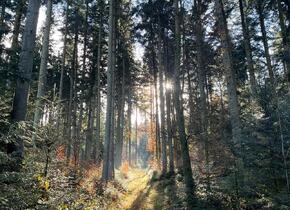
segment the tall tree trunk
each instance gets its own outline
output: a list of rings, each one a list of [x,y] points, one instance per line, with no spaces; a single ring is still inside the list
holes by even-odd
[[[158,161],[160,158],[161,149],[160,140],[160,132],[159,119],[158,96],[157,79],[157,69],[155,61],[155,56],[154,47],[152,50],[152,56],[153,68],[154,84],[155,108],[155,126],[156,146],[156,157]]]
[[[236,203],[236,208],[239,209],[239,191],[242,180],[243,171],[243,167],[241,162],[239,159],[239,153],[241,153],[241,146],[242,136],[240,116],[240,112],[238,102],[236,82],[236,76],[233,68],[232,53],[232,49],[231,42],[227,25],[227,22],[225,14],[222,0],[216,0],[216,8],[217,18],[220,24],[220,32],[219,30],[220,35],[221,43],[223,51],[223,68],[225,69],[227,85],[229,104],[230,120],[232,128],[232,135],[233,151],[236,157],[235,161],[236,175],[235,174],[236,182],[236,194],[237,198]]]
[[[203,58],[204,52],[203,47],[204,49],[204,38],[202,25],[201,20],[201,15],[202,5],[201,0],[197,0],[197,2],[195,2],[197,17],[195,28],[195,32],[197,39],[197,43],[196,45],[197,49],[197,53],[198,81],[199,97],[200,95],[199,102],[199,108],[201,115],[201,133],[200,137],[202,141],[204,144],[205,160],[206,168],[206,174],[207,182],[206,180],[207,187],[207,191],[211,190],[210,189],[209,158],[209,149],[208,132],[207,111],[207,103],[206,98],[207,100],[206,91],[206,71]]]
[[[20,0],[18,4],[17,5],[15,17],[13,29],[12,43],[11,47],[13,51],[14,50],[17,49],[19,45],[19,40],[18,42],[19,37],[21,24],[21,20],[23,15],[24,8],[27,0]]]
[[[36,31],[38,19],[39,10],[40,6],[40,0],[29,0],[25,26],[23,34],[23,40],[19,63],[19,76],[17,80],[14,98],[13,103],[13,108],[11,116],[12,120],[16,122],[23,121],[26,119],[27,106],[28,100],[28,95],[30,83],[32,75],[34,51],[36,35]],[[19,139],[15,146],[13,150],[17,153],[17,155],[21,160],[23,156],[23,140]]]
[[[117,125],[116,142],[116,150],[115,167],[118,168],[121,166],[122,162],[122,158],[123,142],[124,115],[125,97],[125,70],[126,66],[125,63],[125,59],[123,56],[122,63],[122,71],[121,78],[122,76],[121,83],[119,90],[119,94],[118,111]]]
[[[46,5],[47,9],[46,14],[46,18],[44,34],[42,45],[41,60],[39,75],[38,82],[38,86],[36,102],[36,107],[34,117],[33,126],[36,133],[37,133],[38,128],[39,124],[42,114],[44,99],[46,90],[47,72],[47,65],[49,54],[49,45],[50,33],[52,14],[52,0],[48,0]],[[35,147],[35,135],[33,135],[32,142]]]
[[[182,156],[183,164],[183,170],[184,178],[186,189],[186,195],[187,205],[188,209],[192,209],[194,205],[195,201],[195,194],[194,196],[195,188],[195,184],[192,176],[191,159],[190,161],[189,149],[186,135],[185,130],[185,125],[183,109],[183,101],[181,97],[180,76],[180,54],[181,50],[180,37],[180,21],[179,8],[178,3],[179,5],[179,0],[174,0],[175,22],[175,70],[174,74],[175,82],[175,87],[174,85],[175,91],[174,96],[176,113],[178,128],[181,147]]]
[[[84,40],[83,51],[82,70],[82,80],[84,83],[85,78],[86,70],[87,48],[88,37],[88,15],[89,9],[88,0],[86,0],[85,3],[86,5],[84,29]],[[91,138],[86,138],[85,156],[85,160],[89,160],[91,156],[92,142],[92,138],[90,137]],[[84,110],[83,103],[83,98],[85,94],[85,92],[83,89],[81,92],[80,109],[80,113],[83,113],[83,108]],[[80,116],[79,125],[79,129],[81,129],[82,125],[82,120],[83,116],[81,114]],[[88,114],[91,115],[92,112],[90,111],[89,110]],[[89,116],[88,116],[89,119],[91,117]]]
[[[79,12],[78,8],[75,8],[75,30],[74,43],[73,50],[73,54],[71,67],[70,76],[70,84],[69,109],[68,114],[69,112],[68,121],[68,127],[67,125],[68,133],[67,154],[67,162],[69,161],[71,156],[71,152],[72,140],[75,141],[74,134],[75,136],[75,132],[76,114],[77,108],[76,104],[77,96],[76,86],[77,74],[77,66],[78,58],[77,60],[78,51],[79,31],[79,18]]]
[[[132,162],[131,151],[132,131],[131,133],[132,129],[131,117],[132,113],[132,95],[131,90],[129,90],[128,97],[128,110],[127,114],[128,122],[128,132],[127,130],[128,134],[128,158],[129,164],[131,167]]]
[[[65,17],[65,24],[64,29],[65,27],[64,36],[64,43],[62,55],[61,67],[61,71],[59,85],[59,91],[57,109],[58,115],[57,119],[57,123],[56,128],[57,126],[58,137],[59,135],[59,129],[60,123],[62,116],[62,110],[61,105],[63,98],[63,90],[64,76],[66,65],[67,46],[67,42],[68,26],[69,0],[67,0],[66,6]]]
[[[96,99],[96,132],[95,136],[96,138],[95,142],[96,146],[95,151],[95,155],[94,156],[96,160],[97,161],[94,162],[99,163],[100,159],[100,151],[101,143],[100,134],[101,130],[100,126],[101,104],[101,98],[100,81],[100,77],[102,49],[102,23],[103,25],[102,11],[103,1],[101,0],[100,3],[100,19],[99,23],[98,40],[97,59],[97,68],[95,86],[94,94]]]
[[[139,164],[138,163],[138,107],[136,103],[135,112],[135,118],[136,116],[135,121],[135,142],[136,140],[135,144],[136,142],[135,151],[135,165]]]
[[[19,48],[19,38],[21,23],[21,21],[23,14],[26,1],[27,0],[20,0],[18,4],[17,5],[15,17],[13,28],[12,43],[11,47],[10,62],[10,71],[16,73],[17,66],[16,66],[18,62],[17,53],[17,52]]]
[[[167,140],[169,151],[169,173],[172,174],[174,173],[174,149],[173,142],[172,123],[171,117],[172,105],[172,97],[171,99],[172,91],[172,77],[171,72],[170,72],[172,68],[170,68],[169,61],[169,50],[168,41],[166,38],[165,51],[166,67],[167,71],[165,71],[166,83],[168,85],[165,85],[166,109],[166,118],[167,136]]]
[[[36,33],[37,24],[38,20],[38,16],[40,4],[39,0],[30,0],[29,3],[26,17],[26,21],[24,30],[23,35],[23,40],[19,63],[19,77],[17,80],[16,88],[14,98],[12,114],[12,119],[15,121],[21,121],[25,120],[26,116],[27,109],[28,95],[30,82],[32,74],[34,49],[35,45]]]
[[[171,114],[171,89],[168,87],[166,90],[166,116],[167,134],[167,139],[169,150],[169,171],[172,175],[174,172],[174,150],[172,136],[172,131]],[[167,76],[167,82],[168,84],[172,81],[169,78],[168,74]]]
[[[274,86],[275,77],[274,76],[274,72],[272,67],[270,54],[269,51],[269,47],[267,38],[267,34],[265,24],[264,14],[263,9],[263,1],[259,0],[257,3],[257,12],[259,17],[259,21],[262,35],[262,39],[264,48],[264,50],[266,61],[268,71],[271,85]]]
[[[115,53],[116,49],[115,40],[115,26],[116,28],[115,20],[116,4],[115,0],[110,0],[109,11],[109,34],[108,55],[108,59],[107,82],[107,101],[106,114],[105,135],[105,139],[104,154],[103,165],[102,178],[104,181],[108,181],[111,177],[110,176],[110,154],[112,147],[111,149],[113,139],[111,138],[112,136],[112,118],[114,119],[115,118],[111,116],[114,108],[114,97],[113,76],[115,69],[115,57],[116,57]]]
[[[277,3],[279,15],[279,21],[281,29],[282,39],[284,51],[284,62],[286,67],[285,78],[288,83],[290,82],[290,40],[289,35],[290,37],[289,30],[287,33],[287,30],[284,17],[281,1],[282,0],[277,0]]]
[[[278,130],[281,143],[281,148],[282,158],[283,168],[285,173],[286,185],[288,192],[290,192],[290,186],[288,170],[287,165],[287,160],[284,143],[285,145],[285,143],[282,126],[282,122],[279,104],[277,92],[275,88],[276,88],[276,84],[275,77],[273,69],[271,62],[271,58],[270,56],[268,42],[266,29],[265,24],[265,20],[263,10],[263,1],[259,0],[257,3],[257,12],[259,16],[260,25],[262,34],[262,39],[264,47],[265,54],[268,72],[269,72],[270,86],[271,93],[273,97],[272,99],[273,109],[277,116],[278,126]]]
[[[257,87],[256,82],[254,65],[253,60],[252,50],[250,40],[249,28],[247,19],[247,15],[245,14],[244,1],[245,0],[239,0],[239,6],[241,18],[242,28],[244,41],[245,53],[246,53],[247,67],[249,72],[250,80],[250,84],[252,95],[254,95],[254,97],[257,93]]]
[[[165,100],[164,95],[164,89],[163,85],[164,81],[163,82],[164,68],[163,56],[162,51],[163,51],[162,42],[162,30],[160,25],[159,28],[160,26],[158,37],[158,59],[159,79],[159,87],[160,113],[161,120],[160,125],[160,131],[162,142],[161,141],[162,151],[162,174],[168,173],[167,172],[167,145],[166,140],[165,121],[165,108],[164,104]]]

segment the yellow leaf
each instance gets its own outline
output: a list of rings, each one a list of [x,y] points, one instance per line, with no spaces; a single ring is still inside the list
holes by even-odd
[[[44,183],[44,189],[47,191],[49,188],[49,181],[47,179]]]
[[[38,174],[40,175],[36,175],[38,176],[36,177],[39,183],[40,182],[41,182],[43,178],[41,174]]]

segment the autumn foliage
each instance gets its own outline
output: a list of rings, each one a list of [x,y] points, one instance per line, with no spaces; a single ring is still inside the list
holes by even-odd
[[[123,162],[123,163],[120,168],[120,172],[121,174],[124,178],[128,178],[129,167],[129,163],[130,162],[127,161]]]

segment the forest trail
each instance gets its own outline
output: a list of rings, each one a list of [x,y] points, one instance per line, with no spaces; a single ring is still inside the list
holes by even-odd
[[[119,179],[119,180],[122,185],[127,191],[112,205],[107,209],[114,210],[120,209],[129,210],[147,210],[176,209],[182,209],[183,204],[181,200],[177,194],[177,186],[174,179],[165,179],[152,181],[152,176],[151,171],[146,171],[139,169],[133,169],[128,173],[128,177],[125,182],[123,178]],[[116,177],[120,176],[117,173]]]
[[[131,169],[126,176],[126,179],[120,172],[116,172],[116,179],[126,190],[126,191],[123,195],[119,197],[118,201],[113,203],[108,209],[112,210],[121,209],[127,210],[132,209],[133,205],[143,193],[145,191],[150,187],[150,183],[151,177],[150,173],[151,172],[140,169]]]

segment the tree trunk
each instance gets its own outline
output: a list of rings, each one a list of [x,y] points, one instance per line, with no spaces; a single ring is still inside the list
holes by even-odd
[[[169,171],[172,175],[174,172],[174,150],[172,137],[172,133],[171,116],[171,90],[172,89],[168,88],[166,90],[166,115],[167,133],[167,139],[169,150]],[[167,83],[170,83],[171,81],[169,78],[168,74],[167,76]]]
[[[61,105],[63,98],[63,86],[64,74],[66,66],[66,61],[67,47],[67,43],[68,25],[69,1],[70,0],[67,0],[66,10],[65,15],[65,22],[64,43],[62,55],[61,67],[61,71],[59,85],[59,92],[57,108],[58,115],[57,120],[57,126],[56,124],[58,135],[59,133],[59,129],[60,123],[62,116],[62,109]]]
[[[104,181],[108,181],[111,177],[110,176],[110,155],[112,144],[113,139],[112,138],[112,121],[112,117],[114,106],[114,97],[113,76],[115,69],[115,52],[116,48],[115,43],[115,19],[116,21],[115,15],[116,9],[115,0],[110,0],[109,11],[109,32],[108,55],[108,59],[107,82],[107,102],[106,113],[105,136],[104,156],[103,165],[102,178]]]
[[[128,121],[128,159],[130,167],[132,163],[131,150],[131,144],[132,132],[131,134],[132,128],[131,129],[132,125],[131,120],[132,111],[132,107],[131,90],[129,90],[128,97],[128,111],[127,115]]]
[[[155,56],[154,47],[152,50],[152,55],[153,69],[154,83],[155,107],[155,123],[156,143],[156,157],[158,161],[160,158],[161,149],[160,140],[160,132],[159,119],[158,96],[157,79],[157,68],[155,62]]]
[[[289,32],[287,32],[287,31],[284,18],[281,2],[281,0],[277,0],[279,16],[279,21],[281,29],[282,39],[284,51],[284,62],[286,67],[285,78],[288,83],[290,82],[290,43]]]
[[[122,63],[122,71],[121,78],[122,76],[121,83],[121,84],[119,88],[119,93],[118,112],[117,124],[116,143],[116,150],[115,167],[118,168],[121,166],[122,162],[122,158],[123,142],[123,136],[124,120],[124,116],[125,96],[125,70],[126,66],[125,63],[125,59],[123,56]]]
[[[38,19],[39,10],[40,6],[40,0],[29,0],[25,26],[23,34],[23,40],[19,63],[19,76],[17,80],[14,98],[13,103],[13,108],[11,116],[12,120],[16,122],[22,121],[26,120],[26,116],[28,99],[29,88],[32,75],[34,51],[36,35],[36,31]],[[19,139],[14,148],[14,150],[17,154],[21,161],[23,155],[23,140]]]
[[[87,48],[88,40],[87,33],[88,35],[88,14],[89,10],[88,1],[86,0],[85,4],[86,4],[85,18],[84,33],[84,40],[83,51],[82,70],[82,80],[84,83],[85,78],[86,70]],[[92,140],[91,136],[88,138],[86,138],[85,156],[85,160],[89,160],[91,156]],[[83,113],[83,108],[84,110],[83,103],[83,96],[85,95],[85,91],[83,89],[81,92],[82,94],[80,102],[80,113]],[[79,125],[79,129],[81,129],[82,125],[82,120],[83,116],[80,115]],[[88,115],[91,115],[92,113],[91,109],[88,113]],[[90,118],[90,116],[87,117]],[[91,108],[91,103],[90,106]]]
[[[236,203],[236,208],[239,209],[239,193],[240,185],[242,181],[243,171],[243,167],[241,161],[239,160],[239,156],[241,152],[241,146],[242,136],[240,116],[240,112],[238,102],[236,82],[236,76],[233,68],[232,53],[232,49],[231,42],[227,26],[227,22],[225,14],[222,0],[216,0],[216,8],[217,18],[219,22],[220,26],[220,32],[219,30],[220,35],[221,43],[223,51],[223,68],[225,69],[227,85],[229,104],[230,120],[232,128],[232,136],[233,150],[235,157],[235,162],[236,174],[235,172],[236,185],[235,189],[237,198]]]
[[[136,116],[135,121],[135,145],[136,143],[135,150],[135,164],[137,167],[138,161],[138,107],[136,103],[135,118]]]
[[[263,2],[260,0],[257,3],[257,12],[259,17],[259,21],[262,35],[262,39],[264,48],[264,52],[265,54],[267,67],[269,75],[271,85],[274,86],[275,77],[274,76],[274,72],[272,67],[270,54],[269,51],[269,47],[267,37],[267,32],[266,32],[264,16],[263,9]]]
[[[27,0],[21,0],[17,5],[15,19],[13,29],[12,41],[10,58],[9,65],[10,71],[15,73],[16,75],[17,71],[16,73],[17,66],[16,66],[18,62],[17,52],[19,48],[19,38],[21,23],[22,15],[23,17],[24,8],[26,1]]]
[[[206,168],[206,177],[207,191],[210,191],[210,187],[209,156],[209,149],[208,132],[207,111],[207,103],[206,98],[207,100],[206,91],[206,71],[203,58],[204,52],[203,47],[204,49],[204,38],[202,25],[201,20],[201,1],[199,0],[195,3],[196,8],[196,12],[197,18],[195,28],[195,32],[197,39],[197,45],[196,43],[197,51],[197,55],[198,81],[199,97],[200,95],[199,102],[199,108],[201,115],[201,132],[200,137],[202,141],[204,144],[205,160]]]
[[[101,98],[100,81],[100,77],[102,49],[102,23],[103,25],[102,11],[103,1],[100,1],[100,11],[101,11],[99,24],[98,39],[97,59],[97,68],[95,85],[95,91],[94,89],[96,100],[96,136],[95,134],[96,139],[95,141],[96,147],[96,151],[94,156],[96,161],[94,162],[99,163],[100,159],[100,150],[102,143],[101,144],[100,134],[101,130],[100,126],[101,104]]]
[[[250,84],[252,95],[256,96],[257,92],[257,87],[256,82],[254,65],[253,60],[252,50],[250,41],[250,37],[248,25],[247,16],[245,13],[244,6],[244,0],[239,0],[239,6],[241,18],[242,28],[244,41],[245,53],[246,53],[247,67],[249,72],[250,80]]]
[[[162,151],[162,174],[168,173],[167,172],[167,145],[166,140],[165,121],[165,110],[164,101],[165,103],[163,82],[164,66],[162,50],[163,49],[162,44],[162,34],[161,29],[162,31],[161,27],[159,30],[158,39],[158,59],[159,79],[159,95],[160,105],[159,103],[160,109],[160,115],[161,119],[160,126],[160,131],[162,142],[161,141]]]
[[[180,43],[180,21],[179,8],[178,3],[179,5],[179,0],[174,0],[175,20],[175,70],[174,74],[175,82],[175,91],[174,96],[176,113],[178,128],[181,147],[182,156],[183,164],[183,170],[184,178],[186,189],[186,195],[187,205],[188,209],[192,209],[194,205],[195,201],[195,194],[194,196],[195,188],[195,184],[192,176],[191,159],[190,161],[189,149],[186,135],[185,130],[185,125],[183,111],[183,101],[181,95],[180,78],[180,54],[181,50]]]
[[[16,88],[14,98],[12,114],[12,119],[15,121],[24,121],[26,117],[28,97],[29,87],[31,79],[32,74],[34,49],[35,45],[36,33],[37,24],[38,20],[38,16],[40,4],[39,0],[30,0],[29,3],[26,17],[26,21],[24,30],[23,35],[23,40],[19,63],[19,77],[17,80]]]
[[[74,132],[74,126],[76,119],[76,110],[77,108],[75,104],[77,99],[76,90],[77,70],[77,61],[78,49],[79,29],[79,25],[78,19],[79,17],[78,12],[79,12],[77,8],[75,8],[75,14],[76,12],[75,20],[76,18],[75,25],[75,34],[74,39],[73,54],[71,67],[70,78],[70,88],[69,105],[68,128],[67,126],[68,132],[67,155],[67,161],[69,161],[71,154],[72,139],[75,140],[74,137],[75,133]]]
[[[46,14],[46,18],[44,34],[42,45],[41,60],[39,75],[38,82],[38,86],[36,102],[35,107],[36,105],[35,111],[33,125],[35,132],[37,133],[38,128],[40,120],[42,116],[42,112],[44,103],[44,99],[46,90],[47,70],[47,65],[49,54],[49,45],[50,33],[52,14],[52,0],[48,0],[46,5],[47,9]],[[32,140],[33,145],[35,146],[35,135],[34,133]]]

